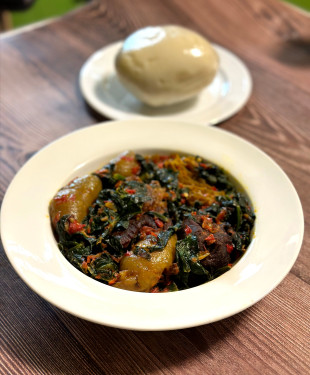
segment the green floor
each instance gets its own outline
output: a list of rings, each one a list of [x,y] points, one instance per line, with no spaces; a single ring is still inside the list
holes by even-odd
[[[305,10],[310,11],[310,0],[284,0],[287,2],[297,6]]]
[[[12,12],[12,17],[13,27],[18,27],[23,26],[28,24],[64,14],[73,9],[87,2],[87,0],[36,0],[34,4],[28,9],[26,11]],[[310,11],[310,0],[283,0],[289,3],[291,3],[304,9]]]
[[[57,16],[62,15],[75,8],[87,2],[87,0],[36,0],[31,7],[24,11],[12,12],[12,19],[13,27],[18,27],[26,25],[31,23],[40,21],[48,18]]]

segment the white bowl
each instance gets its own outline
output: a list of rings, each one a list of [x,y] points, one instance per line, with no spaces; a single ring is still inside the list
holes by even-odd
[[[7,256],[18,274],[34,291],[51,303],[64,310],[79,317],[101,324],[115,327],[140,330],[169,330],[197,326],[226,318],[247,308],[262,298],[278,285],[294,264],[301,246],[303,235],[303,216],[301,204],[293,185],[279,166],[264,153],[251,144],[232,134],[217,128],[184,122],[163,120],[128,120],[103,123],[74,132],[52,143],[33,156],[19,171],[8,188],[3,202],[1,216],[1,236]],[[253,204],[257,218],[252,242],[244,256],[231,270],[213,281],[191,289],[176,292],[154,294],[131,292],[110,287],[90,278],[73,267],[59,251],[51,229],[48,208],[50,200],[57,190],[73,178],[97,169],[121,152],[129,149],[141,152],[174,151],[198,155],[226,169],[243,185]]]

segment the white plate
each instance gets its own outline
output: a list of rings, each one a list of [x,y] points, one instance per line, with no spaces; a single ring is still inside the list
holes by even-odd
[[[252,80],[248,69],[238,57],[226,49],[217,45],[213,45],[220,57],[220,68],[213,82],[194,99],[175,105],[157,109],[144,105],[123,87],[117,77],[114,65],[115,56],[122,46],[122,42],[117,42],[102,49],[93,54],[84,64],[80,73],[80,89],[88,104],[100,113],[112,119],[129,119],[139,117],[190,121],[205,124],[214,125],[232,116],[244,106],[250,96],[252,88]]]
[[[218,128],[182,122],[150,120],[129,120],[103,123],[74,132],[49,145],[32,157],[16,175],[7,191],[3,202],[1,216],[1,232],[3,244],[8,258],[19,275],[34,291],[56,306],[79,317],[108,326],[141,330],[164,330],[190,327],[212,322],[225,318],[246,309],[270,292],[288,273],[297,257],[303,239],[303,215],[301,205],[295,189],[286,175],[267,155],[249,143],[234,135]],[[186,153],[197,154],[223,167],[242,183],[249,195],[257,215],[254,237],[245,255],[231,270],[213,281],[191,289],[170,293],[151,294],[134,292],[113,288],[90,278],[73,267],[59,251],[51,229],[48,208],[50,200],[57,190],[73,178],[95,170],[126,149],[150,152],[164,150],[182,151]]]

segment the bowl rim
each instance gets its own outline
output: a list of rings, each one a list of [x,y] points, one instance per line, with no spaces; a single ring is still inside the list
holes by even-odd
[[[15,270],[27,285],[47,301],[69,313],[97,323],[120,328],[139,330],[167,330],[193,327],[226,318],[251,306],[265,296],[281,282],[293,265],[297,257],[302,243],[304,228],[302,207],[296,191],[286,174],[268,155],[246,140],[223,129],[183,121],[135,119],[103,122],[69,133],[46,146],[33,156],[17,173],[7,190],[1,207],[1,234],[5,252]],[[172,293],[148,294],[121,290],[104,285],[79,272],[64,258],[58,249],[51,230],[48,214],[48,203],[57,190],[76,175],[95,170],[99,162],[107,161],[122,151],[129,143],[134,150],[170,149],[177,151],[203,150],[202,158],[211,155],[211,161],[227,169],[244,187],[252,202],[257,215],[254,237],[247,251],[240,261],[229,271],[215,280],[197,287]],[[40,233],[34,240],[29,233],[33,220]],[[43,173],[44,181],[38,171],[48,164],[48,170]],[[92,147],[85,147],[85,141],[94,140]],[[30,201],[35,196],[39,203],[33,206]],[[104,152],[98,156],[98,150],[103,146]],[[269,195],[264,196],[266,183]],[[75,157],[64,159],[69,153]],[[246,170],[238,170],[238,163]],[[275,229],[279,235],[271,237]],[[280,245],[282,258],[278,260]],[[26,227],[16,231],[22,224]],[[30,199],[21,199],[22,194]],[[40,204],[40,199],[44,200],[44,205]],[[207,140],[208,148],[203,147]],[[260,184],[254,184],[259,178]],[[289,218],[284,214],[290,212]]]

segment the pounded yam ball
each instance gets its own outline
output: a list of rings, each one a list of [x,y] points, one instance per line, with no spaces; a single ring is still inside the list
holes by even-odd
[[[115,64],[118,77],[121,83],[136,97],[144,103],[154,107],[165,106],[180,102],[195,96],[205,87],[212,82],[218,70],[219,64],[219,58],[213,47],[204,37],[193,31],[180,26],[168,25],[166,26],[147,27],[139,30],[130,35],[124,42],[122,47],[116,58]]]

